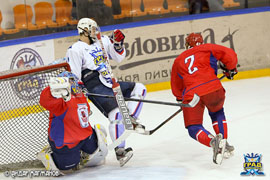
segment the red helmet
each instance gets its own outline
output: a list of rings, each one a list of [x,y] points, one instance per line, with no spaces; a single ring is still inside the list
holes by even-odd
[[[203,44],[203,36],[202,38],[201,34],[195,33],[191,33],[191,35],[190,33],[186,39],[185,38],[186,43],[185,44],[187,50],[188,48],[197,46]]]

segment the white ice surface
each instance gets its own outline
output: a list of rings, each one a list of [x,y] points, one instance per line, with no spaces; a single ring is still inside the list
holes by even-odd
[[[178,115],[158,131],[150,136],[145,136],[137,134],[131,134],[127,141],[126,145],[132,147],[134,151],[134,156],[124,167],[120,167],[112,150],[109,154],[105,165],[93,168],[87,168],[73,174],[62,177],[58,177],[57,180],[68,179],[80,180],[84,179],[107,180],[178,180],[182,179],[189,180],[225,180],[270,179],[270,144],[268,131],[270,131],[270,77],[263,78],[251,79],[223,82],[226,92],[226,99],[224,107],[228,125],[228,140],[235,148],[235,155],[230,159],[223,161],[222,165],[217,165],[212,162],[212,149],[202,145],[189,137],[187,131],[184,127],[182,113]],[[176,111],[177,107],[172,106],[149,104],[145,103],[140,118],[145,125],[147,129],[152,129]],[[243,177],[239,174],[243,171],[244,153],[257,153],[262,154],[263,171],[266,175],[262,177],[254,176]],[[145,99],[172,102],[176,102],[170,90],[156,92],[148,93]],[[95,107],[91,105],[93,113],[92,118],[94,123],[102,123],[107,129],[108,125],[108,120],[103,117]],[[205,110],[204,119],[204,127],[214,134],[208,114]],[[10,177],[6,178],[0,173],[0,179],[13,179]],[[41,177],[33,179],[42,179],[46,180],[55,178],[47,178]],[[26,178],[17,178],[20,179],[28,179]]]

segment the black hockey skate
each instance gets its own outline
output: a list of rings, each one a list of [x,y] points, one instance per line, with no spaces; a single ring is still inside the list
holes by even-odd
[[[133,152],[132,148],[129,148],[131,147],[124,149],[126,148],[120,148],[116,147],[115,150],[117,159],[119,162],[121,167],[125,165],[131,158],[133,156]]]
[[[215,137],[211,140],[210,144],[213,149],[213,162],[216,164],[221,164],[223,159],[226,146],[226,139],[223,139],[223,135],[221,134],[217,134],[216,137]]]

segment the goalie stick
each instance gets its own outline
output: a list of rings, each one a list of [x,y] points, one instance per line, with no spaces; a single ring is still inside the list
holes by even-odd
[[[200,99],[198,95],[195,94],[191,102],[187,104],[181,103],[175,103],[159,101],[149,100],[142,99],[130,98],[124,97],[124,100],[127,101],[133,101],[149,103],[159,104],[166,105],[176,106],[185,107],[193,107],[197,104]],[[87,96],[92,96],[108,98],[115,98],[114,96],[108,95],[99,94],[91,93],[86,93]]]

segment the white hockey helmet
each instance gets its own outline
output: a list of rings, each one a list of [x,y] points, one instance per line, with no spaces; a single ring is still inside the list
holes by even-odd
[[[81,19],[80,19],[77,25],[78,33],[80,34],[84,32],[85,31],[86,31],[88,32],[90,37],[92,38],[96,38],[96,35],[99,31],[99,27],[95,21],[89,18],[83,18]],[[86,29],[87,27],[87,30]]]

